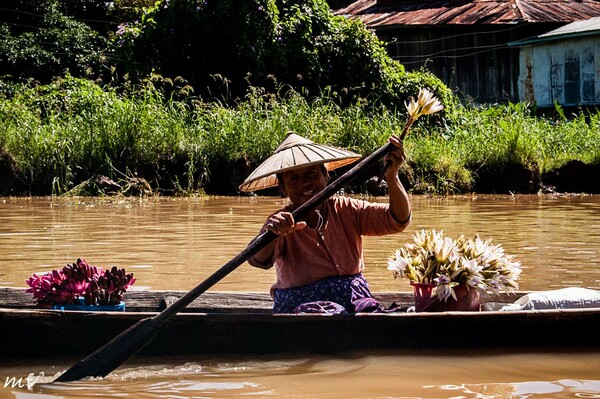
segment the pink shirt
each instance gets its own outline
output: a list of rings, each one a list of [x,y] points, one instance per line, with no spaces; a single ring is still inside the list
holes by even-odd
[[[248,259],[251,265],[266,267],[276,266],[277,281],[271,289],[303,286],[328,277],[353,275],[362,272],[364,268],[362,241],[362,235],[385,235],[403,231],[407,225],[398,223],[392,215],[387,204],[369,202],[342,196],[338,196],[325,201],[326,208],[323,213],[327,215],[327,222],[318,230],[308,227],[277,239],[271,259],[261,263],[252,258]]]

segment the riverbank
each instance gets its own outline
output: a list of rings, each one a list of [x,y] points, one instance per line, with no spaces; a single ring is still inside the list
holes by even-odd
[[[312,140],[350,149],[367,156],[401,128],[406,114],[383,109],[375,112],[360,104],[343,108],[324,98],[310,102],[300,96],[288,95],[284,98],[254,94],[233,108],[189,98],[182,102],[166,99],[153,87],[145,87],[127,96],[85,80],[67,78],[46,86],[24,87],[9,99],[0,99],[0,195],[93,195],[114,194],[137,195],[194,195],[200,193],[238,196],[237,187],[250,172],[276,148],[288,130],[293,130]],[[564,192],[600,193],[600,112],[548,119],[534,116],[524,103],[477,109],[465,107],[445,110],[444,115],[418,121],[405,142],[408,161],[400,174],[409,192],[417,194],[506,193]],[[378,167],[366,172],[347,190],[381,195],[386,189],[374,186],[371,177],[379,174]]]

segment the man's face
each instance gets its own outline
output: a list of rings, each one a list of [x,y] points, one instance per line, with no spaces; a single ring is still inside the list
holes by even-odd
[[[300,206],[326,187],[327,181],[327,175],[322,165],[316,165],[285,172],[281,176],[280,190],[286,195],[296,207]]]

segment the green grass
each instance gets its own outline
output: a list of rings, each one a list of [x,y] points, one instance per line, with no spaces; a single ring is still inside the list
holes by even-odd
[[[357,105],[342,109],[325,98],[311,103],[292,93],[277,99],[257,93],[233,108],[195,100],[181,101],[166,100],[158,91],[149,86],[126,95],[97,85],[92,82],[68,77],[47,86],[19,87],[11,98],[0,99],[0,145],[16,162],[17,185],[12,192],[18,194],[63,194],[98,173],[116,179],[126,176],[145,177],[155,189],[175,194],[215,189],[216,182],[229,179],[241,159],[247,157],[257,164],[270,155],[290,129],[310,139],[368,154],[383,144],[390,135],[402,129],[406,115],[385,110],[375,113],[369,112],[365,106]],[[470,192],[477,177],[474,171],[482,165],[499,165],[510,162],[537,169],[542,173],[550,172],[574,159],[589,164],[600,164],[600,113],[553,120],[533,117],[524,103],[478,109],[460,108],[449,110],[443,118],[419,120],[405,142],[410,165],[402,171],[411,181],[412,191],[447,194]]]

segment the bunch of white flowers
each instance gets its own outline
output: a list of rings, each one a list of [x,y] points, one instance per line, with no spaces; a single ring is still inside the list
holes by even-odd
[[[432,115],[442,110],[443,106],[439,100],[434,96],[432,92],[425,88],[420,88],[417,99],[411,98],[408,104],[405,100],[405,106],[408,113],[408,119],[399,138],[403,140],[408,133],[409,129],[418,118],[424,115]]]
[[[446,300],[451,296],[456,299],[454,288],[460,284],[464,284],[481,292],[491,291],[496,292],[503,290],[511,292],[518,288],[518,281],[521,271],[521,262],[513,261],[514,257],[505,253],[501,245],[493,243],[491,239],[483,241],[477,234],[473,239],[466,239],[463,235],[456,240],[444,236],[443,231],[429,230],[422,230],[413,236],[414,243],[409,243],[396,250],[392,257],[388,259],[388,270],[393,271],[394,277],[405,277],[415,282],[436,284],[431,296],[438,296],[440,300]]]

